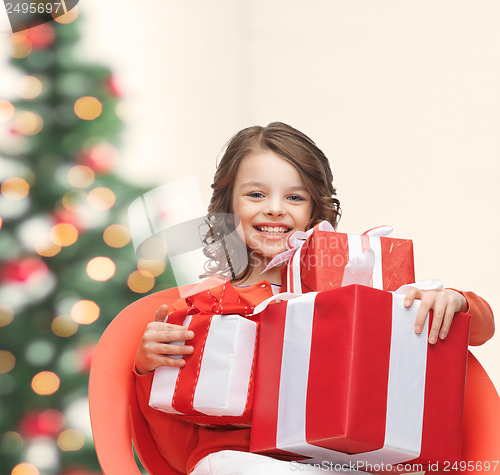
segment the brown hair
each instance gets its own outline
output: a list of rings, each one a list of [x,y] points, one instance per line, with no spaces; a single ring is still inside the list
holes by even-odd
[[[240,163],[249,153],[258,150],[269,150],[284,158],[298,170],[312,199],[313,209],[308,228],[324,220],[329,221],[335,228],[341,216],[340,202],[336,197],[336,190],[333,186],[333,177],[328,159],[310,138],[301,132],[286,124],[279,122],[273,122],[266,127],[254,126],[241,130],[226,144],[225,151],[217,168],[212,186],[213,192],[208,211],[207,221],[211,228],[205,237],[205,255],[211,259],[206,267],[207,275],[231,273],[234,280],[241,280],[250,273],[251,265],[249,260],[243,272],[235,272],[243,254],[249,255],[249,248],[244,252],[246,245],[234,235],[235,222],[226,215],[232,213],[233,184]]]

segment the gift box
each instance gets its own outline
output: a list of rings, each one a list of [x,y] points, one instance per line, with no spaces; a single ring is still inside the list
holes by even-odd
[[[457,313],[447,338],[431,346],[427,342],[430,316],[421,335],[415,334],[413,328],[420,302],[416,301],[408,310],[403,305],[404,295],[380,290],[360,285],[352,285],[324,292],[311,292],[288,301],[270,305],[261,313],[252,423],[250,451],[317,463],[326,461],[345,464],[356,463],[357,470],[364,470],[359,464],[440,463],[460,460],[461,429],[470,315]]]
[[[352,283],[359,283],[383,290],[394,291],[403,285],[414,282],[414,266],[413,245],[411,240],[388,237],[392,230],[391,226],[383,226],[358,234],[336,233],[330,223],[324,221],[307,232],[297,232],[288,239],[288,250],[274,258],[270,263],[268,268],[288,260],[288,265],[282,269],[282,292],[306,293],[312,291],[325,291]],[[357,274],[357,278],[352,278],[353,273]],[[364,277],[362,283],[358,276]]]
[[[256,347],[257,322],[251,319],[253,307],[244,307],[231,284],[225,283],[220,302],[208,290],[186,299],[188,307],[174,312],[168,316],[167,322],[188,327],[196,335],[187,343],[195,348],[192,354],[182,356],[186,362],[184,367],[178,368],[164,366],[156,368],[152,384],[149,405],[154,408],[178,416],[183,419],[202,424],[248,424],[250,420]],[[185,344],[185,341],[175,343]]]

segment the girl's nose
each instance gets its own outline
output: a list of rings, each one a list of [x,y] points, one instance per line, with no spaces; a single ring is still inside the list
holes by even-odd
[[[270,199],[267,204],[267,206],[265,212],[267,215],[274,216],[280,216],[284,214],[285,213],[283,205],[281,201],[282,200],[276,199],[274,200]]]

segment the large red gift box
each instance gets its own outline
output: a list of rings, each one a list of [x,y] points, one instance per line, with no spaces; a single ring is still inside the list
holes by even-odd
[[[448,337],[432,346],[427,343],[430,316],[421,335],[414,334],[413,327],[420,301],[416,301],[409,309],[403,306],[404,295],[358,285],[350,286],[323,292],[311,292],[288,301],[270,305],[261,313],[250,451],[317,463],[327,461],[338,463],[386,464],[448,462],[460,459],[461,430],[470,315],[457,313]]]
[[[289,291],[296,293],[305,293],[311,291],[326,291],[348,284],[357,283],[388,291],[396,291],[400,286],[414,282],[414,266],[413,245],[411,240],[388,237],[392,230],[389,226],[378,227],[361,234],[337,233],[326,220],[305,233],[299,232],[291,236],[288,243],[289,250],[275,258],[268,267],[289,260],[289,264],[282,269],[282,292]]]

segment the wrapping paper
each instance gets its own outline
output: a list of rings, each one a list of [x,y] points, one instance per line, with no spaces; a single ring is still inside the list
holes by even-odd
[[[419,304],[418,300],[409,310],[403,307],[404,295],[382,291],[360,285],[350,286],[323,292],[311,292],[291,300],[268,306],[261,315],[250,451],[318,463],[325,461],[340,463],[357,462],[395,464],[400,462],[439,463],[460,459],[461,430],[469,324],[469,315],[457,313],[447,339],[432,346],[426,343],[430,317],[421,336],[412,331]]]

